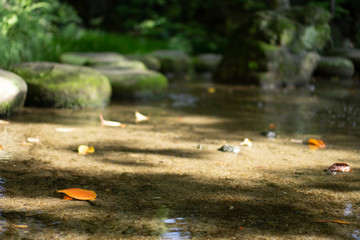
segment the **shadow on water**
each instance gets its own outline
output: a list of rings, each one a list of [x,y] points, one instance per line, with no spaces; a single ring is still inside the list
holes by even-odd
[[[12,224],[27,224],[29,228],[29,236],[40,231],[52,232],[57,236],[64,236],[74,233],[96,236],[102,236],[106,233],[106,237],[124,236],[135,237],[159,235],[158,226],[149,224],[156,214],[156,209],[169,208],[162,224],[166,224],[167,232],[161,234],[164,239],[175,239],[180,236],[187,240],[194,235],[199,238],[217,237],[226,238],[230,237],[249,238],[255,234],[277,236],[316,236],[320,237],[329,236],[342,238],[350,233],[356,234],[358,224],[339,227],[339,225],[314,223],[315,219],[335,219],[342,218],[344,213],[331,210],[345,208],[338,201],[320,198],[316,192],[305,193],[297,191],[298,188],[312,188],[316,189],[322,186],[308,185],[319,176],[303,175],[304,179],[299,186],[293,187],[281,186],[268,181],[249,183],[243,183],[238,179],[229,179],[227,184],[219,180],[196,179],[189,175],[167,174],[144,174],[132,173],[97,175],[81,174],[75,171],[56,169],[38,161],[35,169],[26,167],[17,170],[11,166],[2,165],[0,169],[3,175],[7,180],[5,184],[9,201],[23,199],[28,199],[34,206],[29,205],[20,210],[2,210],[2,217]],[[75,201],[63,201],[55,190],[70,187],[85,187],[97,191],[98,199],[94,203]],[[37,200],[47,198],[49,208],[45,208],[36,204]],[[12,165],[22,166],[27,165],[24,160],[13,160]],[[296,177],[286,172],[278,172],[285,178]],[[342,188],[341,183],[350,180],[343,178],[339,184],[339,191],[350,191]],[[354,175],[349,178],[354,183],[360,181],[359,177]],[[185,219],[171,216],[186,216]],[[330,178],[326,181],[330,182],[335,178]],[[32,186],[25,185],[30,182]],[[303,172],[309,172],[306,168]]]

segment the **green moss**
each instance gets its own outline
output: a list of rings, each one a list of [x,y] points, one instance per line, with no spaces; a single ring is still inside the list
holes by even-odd
[[[166,77],[162,74],[153,71],[147,70],[143,71],[130,70],[126,71],[102,71],[110,80],[112,86],[114,98],[125,98],[144,95],[152,95],[163,92],[168,86],[168,81]]]
[[[102,107],[107,105],[109,101],[111,93],[111,87],[107,78],[99,73],[91,69],[82,67],[74,67],[69,65],[46,63],[29,63],[15,66],[11,69],[19,75],[24,78],[28,85],[28,97],[25,104],[31,105],[48,107],[69,108],[98,107]]]
[[[354,69],[354,67],[353,63],[349,60],[345,58],[320,58],[322,59],[318,62],[318,66],[321,67],[340,67],[345,68]]]

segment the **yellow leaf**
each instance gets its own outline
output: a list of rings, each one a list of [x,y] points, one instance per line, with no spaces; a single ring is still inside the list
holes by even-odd
[[[213,87],[211,87],[207,89],[208,93],[212,93],[211,94],[216,92],[216,89]]]
[[[78,151],[79,155],[85,155],[90,153],[94,153],[95,151],[94,147],[92,146],[88,147],[90,146],[85,145],[81,145],[78,147]]]
[[[18,225],[12,224],[12,226],[16,228],[23,229],[28,228],[28,225]]]
[[[336,220],[331,220],[331,222],[342,224],[353,224],[350,222],[338,219],[334,219]]]

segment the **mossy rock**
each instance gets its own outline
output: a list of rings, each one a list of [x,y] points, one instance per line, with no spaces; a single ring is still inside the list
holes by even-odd
[[[123,98],[146,97],[151,97],[157,94],[164,92],[168,85],[168,81],[166,77],[162,74],[151,70],[119,70],[103,69],[98,70],[110,80],[113,92],[113,98]]]
[[[8,116],[13,113],[20,111],[24,104],[27,92],[27,86],[24,80],[19,76],[11,72],[0,69],[0,116]]]
[[[216,69],[222,58],[222,56],[218,54],[212,54],[208,53],[210,54],[203,54],[199,55],[194,58],[194,62],[195,70],[199,72],[214,72]]]
[[[350,48],[335,48],[326,54],[333,56],[343,57],[351,60],[354,65],[356,71],[360,71],[360,49]]]
[[[353,76],[354,72],[354,66],[352,62],[348,59],[340,57],[328,57],[322,56],[318,62],[317,67],[313,75],[332,77],[332,76],[336,76],[340,78],[350,78]]]
[[[158,71],[161,69],[161,64],[158,58],[155,57],[147,54],[143,55],[136,55],[132,54],[130,55],[126,55],[126,58],[130,60],[134,60],[141,61],[148,69]]]
[[[148,69],[143,62],[135,60],[130,60],[126,58],[122,55],[114,52],[69,52],[67,53],[63,53],[60,57],[60,61],[67,64],[76,65],[100,67],[107,67],[117,69]]]
[[[10,70],[21,76],[26,82],[28,86],[28,95],[26,99],[25,105],[44,107],[69,108],[82,108],[87,107],[91,108],[98,107],[103,107],[108,104],[111,96],[111,86],[109,81],[105,76],[90,68],[49,62],[29,62],[16,65],[11,67]]]
[[[159,60],[161,64],[161,67],[160,71],[164,73],[186,74],[191,72],[193,67],[191,58],[188,55],[181,51],[175,50],[160,50],[150,53],[150,55],[154,57],[155,57]]]
[[[108,65],[116,63],[120,61],[122,61],[126,60],[124,56],[120,54],[112,52],[100,52],[102,53],[96,52],[65,52],[67,53],[63,53],[60,57],[60,61],[63,63],[74,65],[84,65],[88,66],[101,65]]]

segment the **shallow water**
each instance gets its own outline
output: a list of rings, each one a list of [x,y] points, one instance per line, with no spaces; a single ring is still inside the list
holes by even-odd
[[[201,238],[276,239],[329,239],[340,238],[359,239],[358,172],[360,166],[358,149],[360,132],[360,88],[358,84],[337,82],[315,83],[311,88],[297,89],[274,89],[266,90],[250,86],[238,86],[216,85],[207,81],[181,81],[173,82],[166,97],[157,99],[139,99],[135,101],[113,101],[107,108],[78,110],[25,108],[21,114],[11,118],[9,125],[0,126],[0,143],[7,148],[0,152],[1,172],[8,181],[0,183],[7,190],[0,213],[0,229],[15,223],[29,226],[26,230],[16,229],[9,236],[25,236],[31,238],[42,238],[87,239],[91,236],[105,239],[118,237],[138,239],[144,238],[182,239]],[[56,189],[79,187],[96,191],[99,198],[93,203],[74,201],[62,201]],[[348,174],[330,175],[323,171],[334,162],[347,162],[355,170]],[[328,148],[315,151],[309,150],[307,146],[290,140],[305,140],[310,137],[324,140]],[[121,122],[125,128],[100,127],[98,113],[103,114],[106,119]],[[79,156],[76,151],[80,144],[94,145],[95,151],[94,155]],[[348,225],[332,223],[312,223],[318,219],[344,219],[352,223]],[[240,150],[238,154],[217,151],[224,144],[236,145]],[[275,124],[276,139],[268,139],[260,134],[269,130],[269,123]],[[135,123],[134,110],[150,116],[149,122]],[[165,220],[157,219],[155,212],[164,207],[171,213]],[[238,145],[245,137],[253,140],[253,148]],[[28,137],[40,138],[40,144],[25,142]],[[164,226],[168,229],[163,231],[158,226]]]

